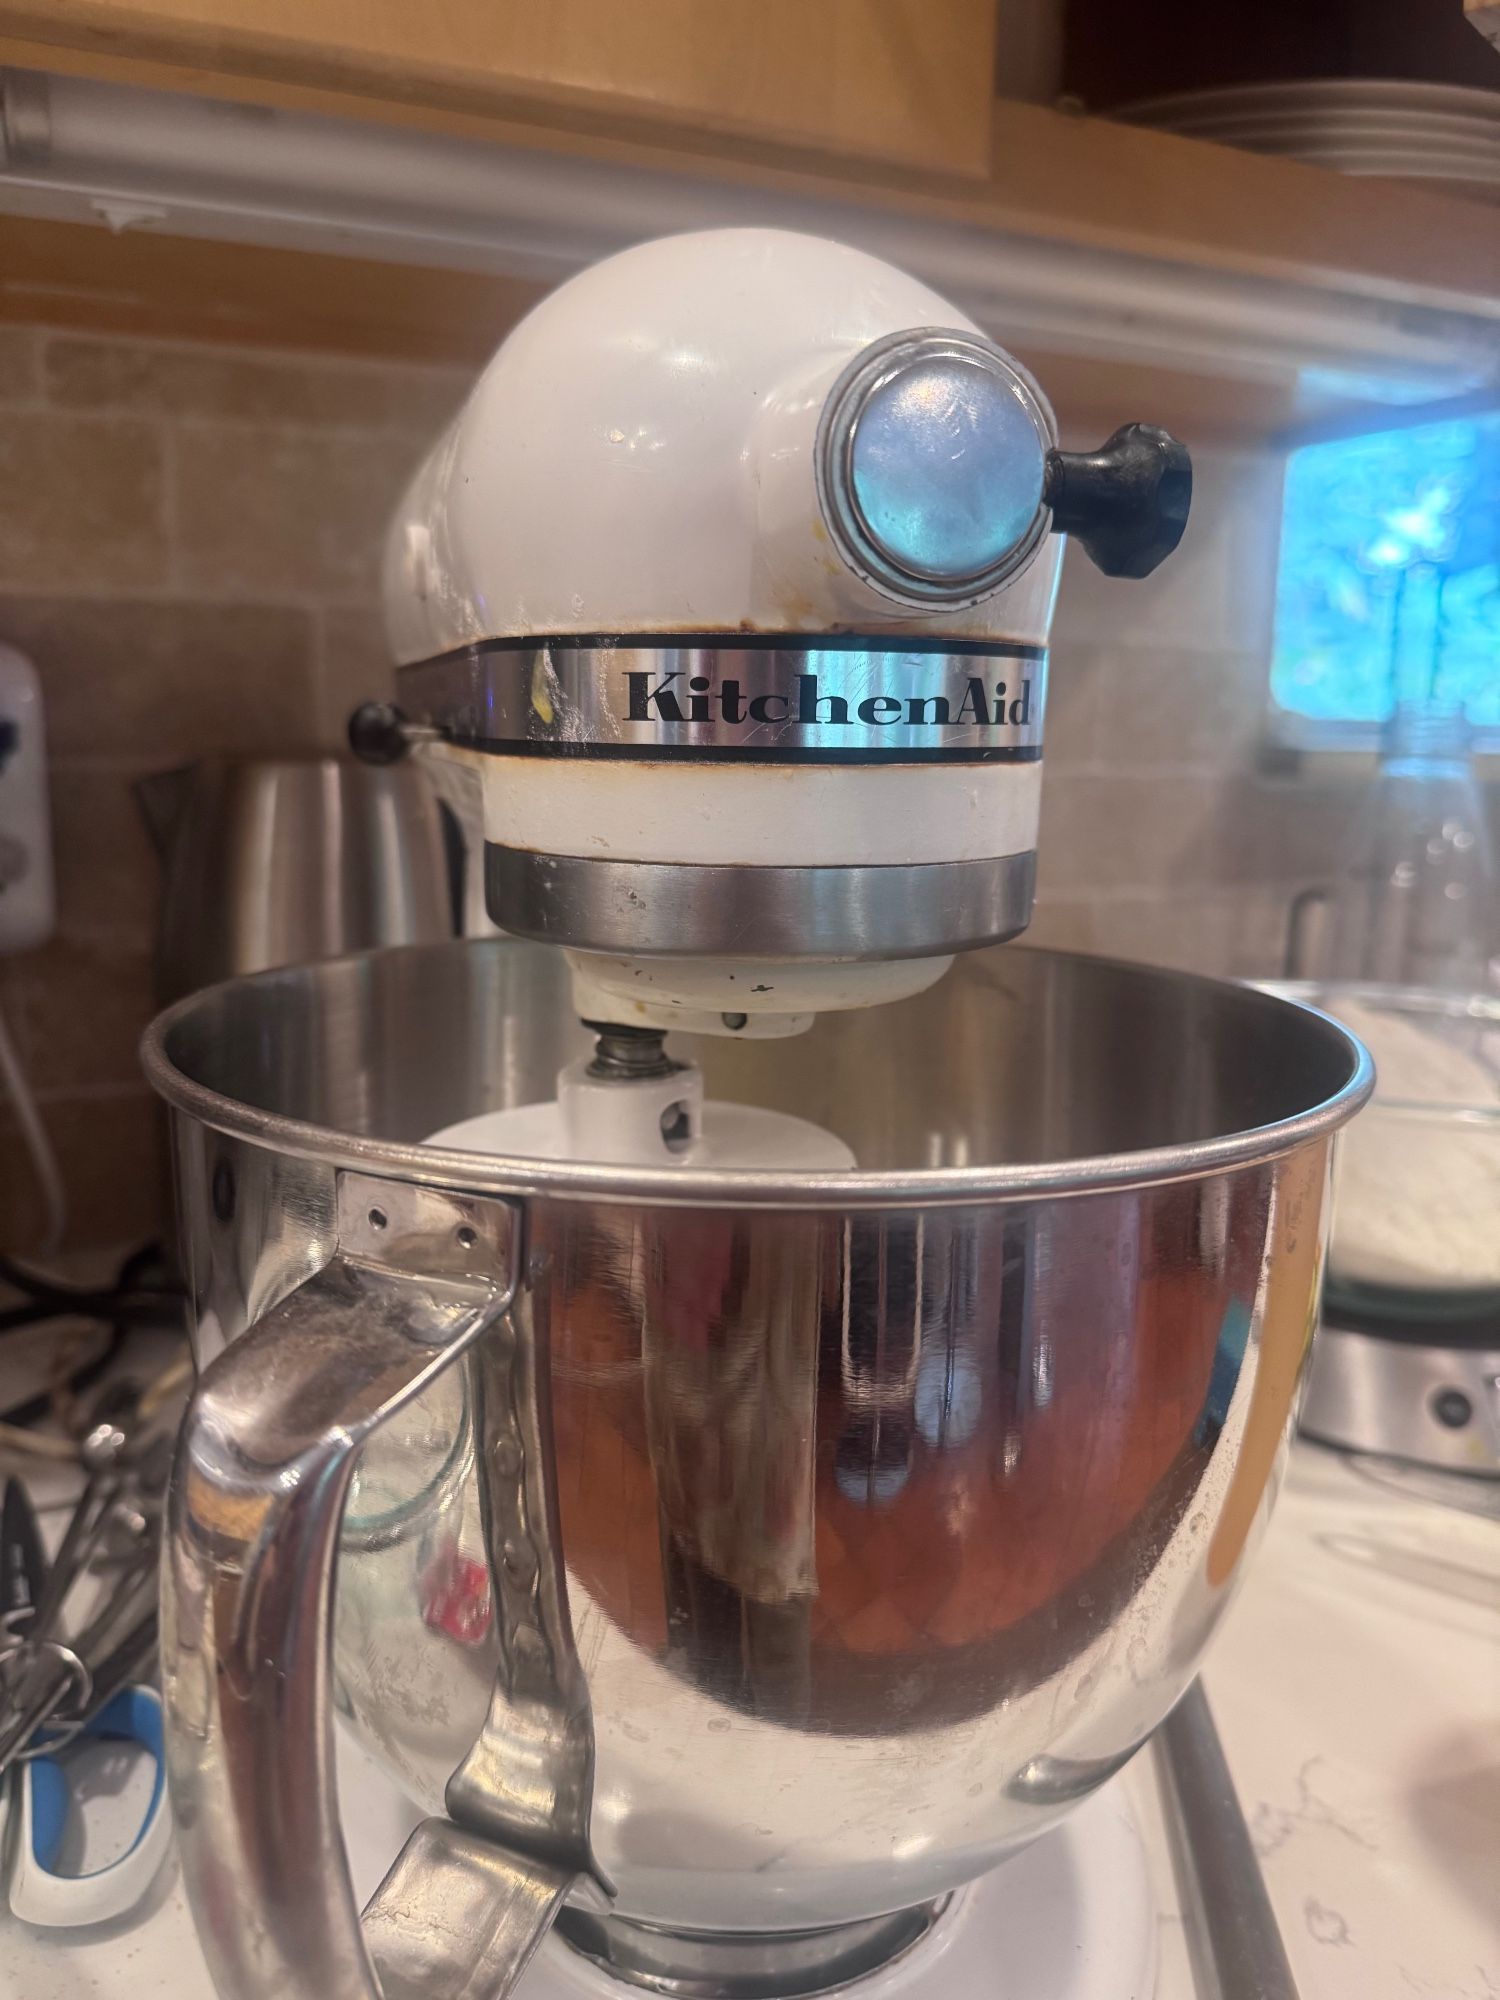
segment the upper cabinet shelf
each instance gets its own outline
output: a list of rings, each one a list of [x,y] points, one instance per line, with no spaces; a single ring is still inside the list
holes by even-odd
[[[996,0],[557,0],[527,10],[494,0],[409,0],[0,0],[0,64],[10,66],[0,170],[0,314],[478,359],[541,288],[624,243],[667,231],[747,221],[836,234],[911,268],[1028,356],[1060,360],[1091,420],[1111,407],[1115,383],[1177,384],[1197,430],[1252,434],[1395,402],[1500,392],[1500,214],[1476,203],[995,97]]]
[[[592,133],[712,135],[806,149],[822,155],[907,164],[978,177],[988,169],[997,21],[996,0],[550,0],[529,7],[504,0],[448,0],[433,6],[406,0],[20,0],[0,7],[0,33],[53,50],[138,64],[143,72],[193,72],[202,87],[269,91],[286,103],[292,91],[311,90],[367,108],[415,107],[441,117],[478,117]]]

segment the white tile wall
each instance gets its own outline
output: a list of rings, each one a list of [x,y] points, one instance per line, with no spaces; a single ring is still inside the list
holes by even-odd
[[[1324,869],[1353,795],[1262,776],[1257,768],[1266,717],[1281,505],[1282,464],[1275,455],[1223,451],[1196,453],[1194,504],[1181,549],[1149,579],[1131,583],[1103,578],[1076,548],[1066,560],[1053,637],[1037,941],[1147,958],[1212,972],[1254,976],[1279,970],[1285,908],[1297,889]]]
[[[61,912],[55,944],[0,969],[0,998],[27,1052],[73,1191],[78,1243],[144,1236],[162,1209],[156,1114],[137,1076],[134,1041],[152,1006],[149,954],[157,871],[128,787],[138,772],[203,753],[338,742],[350,706],[385,683],[383,643],[373,600],[375,540],[407,467],[463,393],[466,378],[453,372],[0,327],[0,539],[0,631],[38,659],[51,705]],[[1284,904],[1329,848],[1339,802],[1257,778],[1279,516],[1279,468],[1272,458],[1217,452],[1199,457],[1194,512],[1180,553],[1146,583],[1108,582],[1076,550],[1068,558],[1056,622],[1037,939],[1234,973],[1274,970]],[[0,1106],[0,1243],[21,1247],[36,1216],[35,1197]]]

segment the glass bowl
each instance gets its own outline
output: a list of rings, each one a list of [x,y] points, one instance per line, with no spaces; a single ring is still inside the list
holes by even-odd
[[[1376,1063],[1375,1096],[1344,1133],[1328,1260],[1328,1302],[1368,1317],[1457,1321],[1500,1309],[1500,998],[1480,993],[1445,993],[1419,988],[1336,982],[1300,982],[1275,988],[1332,1014],[1366,1043]]]

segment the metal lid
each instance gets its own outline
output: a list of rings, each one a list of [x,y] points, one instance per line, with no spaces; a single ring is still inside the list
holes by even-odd
[[[839,551],[856,573],[886,593],[915,606],[964,605],[990,594],[1025,567],[1050,524],[1043,496],[1048,450],[1056,443],[1052,417],[1034,383],[1006,353],[976,334],[939,329],[914,329],[874,343],[859,355],[837,382],[820,421],[816,458],[820,505]]]

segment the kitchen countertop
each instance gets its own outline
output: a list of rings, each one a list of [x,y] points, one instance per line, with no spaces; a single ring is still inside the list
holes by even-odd
[[[1316,1445],[1300,1444],[1267,1542],[1214,1650],[1205,1679],[1303,2000],[1500,2000],[1500,1522],[1419,1499]],[[212,2000],[175,1869],[163,1874],[143,1918],[90,1933],[39,1932],[0,1916],[0,2000]],[[1161,1962],[1155,2000],[1198,2000],[1150,1755],[1142,1755],[1119,1779],[1137,1814],[1157,1889]],[[367,1812],[361,1753],[347,1745],[340,1754],[344,1786],[362,1789],[356,1874],[373,1887],[382,1846],[400,1837],[401,1809]]]
[[[1302,2000],[1500,2000],[1500,1522],[1409,1497],[1338,1454],[1303,1441],[1258,1561],[1212,1653],[1204,1678]],[[1196,2000],[1176,1901],[1167,1902],[1168,1859],[1150,1764],[1143,1756],[1128,1772],[1161,1894],[1161,1965],[1156,2000]]]

